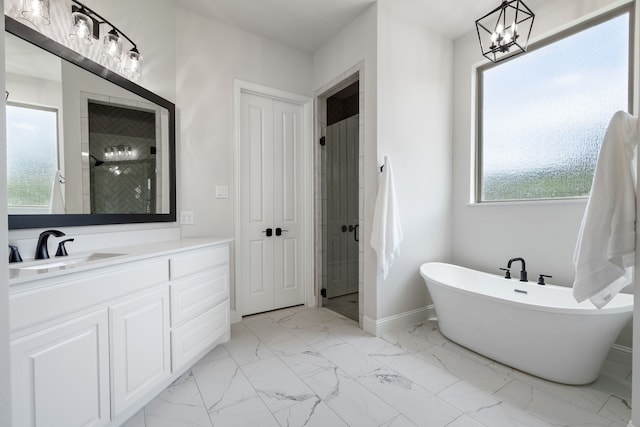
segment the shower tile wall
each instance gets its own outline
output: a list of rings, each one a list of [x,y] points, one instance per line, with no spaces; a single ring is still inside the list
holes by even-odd
[[[163,206],[161,185],[162,181],[162,166],[164,152],[163,147],[165,142],[160,139],[162,135],[163,112],[155,105],[142,101],[137,101],[83,92],[81,96],[81,142],[82,152],[91,154],[100,160],[105,160],[105,154],[104,149],[109,146],[129,145],[133,150],[135,160],[140,160],[139,164],[129,163],[130,171],[134,176],[143,173],[148,176],[149,167],[156,174],[152,188],[155,200],[148,204],[154,212],[160,212]],[[93,160],[83,155],[82,164],[82,171],[83,213],[91,213],[93,208],[97,206],[101,209],[122,209],[122,212],[140,212],[140,204],[128,204],[124,201],[128,197],[122,197],[118,200],[103,200],[93,203],[92,196],[95,192],[95,188],[91,189],[96,178],[91,176]],[[143,127],[139,124],[133,123],[130,116],[124,118],[123,124],[118,124],[112,119],[96,119],[92,117],[91,127],[89,123],[89,113],[90,105],[94,105],[109,104],[115,109],[121,110],[120,115],[127,115],[138,112],[151,116]],[[109,162],[104,165],[112,168],[118,166],[118,162]],[[155,147],[155,155],[150,154],[150,147]],[[136,137],[126,136],[135,133]],[[121,180],[120,184],[124,186],[125,182]]]

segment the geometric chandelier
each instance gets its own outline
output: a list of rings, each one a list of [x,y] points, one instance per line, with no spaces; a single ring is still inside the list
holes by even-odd
[[[521,0],[503,0],[501,5],[476,21],[476,27],[481,48],[483,55],[492,62],[496,63],[526,51],[535,15]]]
[[[93,44],[94,40],[100,40],[100,24],[106,24],[112,28],[103,38],[102,47],[102,55],[105,59],[113,67],[119,67],[123,74],[128,78],[132,80],[136,80],[140,77],[141,71],[140,63],[141,61],[141,56],[134,42],[121,31],[107,20],[83,4],[76,0],[71,0],[76,5],[72,5],[71,26],[69,37],[78,39],[88,45]],[[123,38],[127,40],[133,47],[123,56]]]

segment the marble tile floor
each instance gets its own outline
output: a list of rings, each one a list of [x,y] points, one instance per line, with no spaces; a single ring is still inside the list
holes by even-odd
[[[358,322],[359,299],[359,295],[357,292],[337,297],[324,299],[324,307],[329,309],[357,322]]]
[[[545,381],[487,359],[449,341],[439,333],[436,322],[428,322],[400,329],[376,338],[359,329],[355,322],[324,308],[295,307],[248,317],[240,323],[232,325],[232,339],[212,351],[126,423],[124,427],[237,427],[248,426],[395,427],[416,426],[439,427],[566,426],[625,427],[630,419],[631,369],[608,362],[597,381],[588,386],[573,387]]]

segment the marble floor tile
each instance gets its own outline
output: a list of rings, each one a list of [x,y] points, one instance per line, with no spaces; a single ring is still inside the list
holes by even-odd
[[[359,348],[348,343],[341,343],[336,345],[328,347],[320,352],[324,357],[332,362],[337,366],[353,377],[356,377],[371,371],[378,369],[383,366],[382,363],[359,349]]]
[[[495,370],[489,365],[478,363],[477,359],[471,359],[466,357],[458,352],[454,352],[442,346],[434,346],[416,354],[433,365],[481,389],[493,392],[495,392],[513,380],[501,370]]]
[[[338,368],[304,379],[305,381],[318,396],[328,405],[350,426],[379,426],[397,417],[399,413],[360,383]]]
[[[290,355],[279,354],[279,357],[293,372],[303,379],[307,377],[323,373],[329,370],[333,370],[336,366],[319,352],[312,350]]]
[[[531,385],[518,380],[514,380],[495,394],[498,398],[508,402],[526,412],[547,422],[552,425],[573,426],[598,426],[603,427],[610,426],[614,426],[618,423],[616,422],[591,412],[576,405]]]
[[[279,424],[262,400],[257,395],[246,400],[237,402],[234,404],[218,410],[211,411],[209,415],[214,426],[252,427],[279,427]]]
[[[265,403],[269,410],[275,412],[304,401],[316,398],[316,394],[277,357],[273,357],[242,366],[242,370],[251,384]]]
[[[416,425],[410,421],[405,417],[402,415],[398,415],[398,416],[387,422],[379,426],[382,427],[416,427]]]
[[[315,398],[301,402],[275,413],[275,417],[282,427],[288,427],[299,426],[310,427],[349,427],[334,411],[319,398]]]
[[[236,403],[257,395],[256,391],[251,385],[237,364],[230,356],[221,359],[213,360],[205,358],[198,362],[192,369],[193,374],[200,391],[205,406],[208,412],[232,405]]]
[[[629,401],[620,398],[615,396],[611,396],[604,406],[598,413],[602,416],[608,419],[622,423],[628,422],[631,418],[631,407]]]
[[[433,326],[429,323],[423,323],[400,329],[387,332],[382,335],[382,338],[411,352],[419,352],[435,345],[440,345],[440,343],[435,343],[427,338],[434,332]]]
[[[403,354],[405,355],[377,356],[376,359],[403,375],[432,393],[436,394],[440,392],[460,380],[459,378],[454,375],[427,362],[423,359],[413,354]]]
[[[231,340],[223,345],[239,365],[243,365],[267,358],[272,357],[273,354],[266,344],[259,340],[243,322],[232,325],[231,334]]]
[[[145,427],[173,427],[178,426],[201,427],[212,427],[211,421],[206,410],[194,378],[190,371],[186,373],[172,384],[163,392],[146,406],[144,411]]]
[[[418,426],[431,427],[443,427],[462,415],[462,411],[440,398],[419,386],[406,377],[388,368],[382,368],[358,377],[358,381],[411,421]]]
[[[357,323],[327,309],[300,306],[251,316],[232,326],[231,340],[208,353],[186,373],[123,425],[127,427],[297,426],[406,427],[425,426],[468,427],[626,427],[631,414],[631,368],[607,361],[599,378],[592,385],[576,387],[558,384],[535,377],[486,358],[449,341],[437,329],[437,322],[431,321],[385,333],[381,338],[370,336],[357,327]]]

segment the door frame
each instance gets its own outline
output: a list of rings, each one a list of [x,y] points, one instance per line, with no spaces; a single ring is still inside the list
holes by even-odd
[[[241,260],[241,246],[242,242],[241,217],[242,207],[240,202],[242,197],[239,183],[241,179],[240,172],[241,120],[241,93],[253,94],[298,105],[303,107],[302,139],[304,143],[302,147],[303,164],[302,169],[302,203],[303,209],[301,221],[302,235],[302,278],[304,282],[305,295],[304,299],[306,306],[316,306],[316,298],[313,278],[314,270],[314,246],[313,223],[314,213],[313,186],[314,182],[313,173],[314,169],[313,158],[313,98],[237,79],[233,79],[234,114],[234,182],[235,190],[234,213],[234,234],[235,238],[234,247],[234,284],[231,297],[232,301],[231,319],[232,323],[240,322],[244,313],[243,307],[241,282],[243,267]]]

